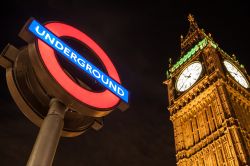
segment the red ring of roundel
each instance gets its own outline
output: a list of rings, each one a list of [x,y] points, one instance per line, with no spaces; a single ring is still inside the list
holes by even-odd
[[[40,53],[42,60],[49,72],[62,88],[69,93],[69,94],[83,103],[93,107],[104,109],[113,107],[119,103],[120,99],[108,90],[104,90],[103,92],[93,92],[83,88],[77,84],[65,73],[60,65],[57,60],[53,49],[46,44],[42,41],[38,39],[38,49]],[[57,22],[53,22],[45,25],[45,27],[54,33],[58,37],[66,36],[72,38],[76,39],[84,44],[92,50],[95,54],[102,62],[106,69],[109,76],[119,83],[120,83],[120,79],[118,74],[113,64],[107,55],[98,44],[95,43],[92,39],[82,32],[75,28],[66,24]]]

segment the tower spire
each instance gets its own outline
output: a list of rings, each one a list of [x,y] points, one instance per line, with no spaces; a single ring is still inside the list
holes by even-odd
[[[197,42],[202,38],[202,34],[194,17],[192,14],[189,14],[187,18],[189,22],[189,28],[188,32],[185,37],[181,37],[181,56],[189,49],[194,45],[192,44],[196,44],[196,42]]]
[[[194,31],[198,29],[199,29],[199,28],[195,20],[193,15],[191,14],[188,15],[188,20],[190,24],[189,31],[192,30],[190,31]]]

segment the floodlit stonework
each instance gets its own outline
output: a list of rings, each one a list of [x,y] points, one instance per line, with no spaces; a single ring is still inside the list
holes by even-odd
[[[249,76],[243,65],[239,64],[235,55],[229,55],[220,48],[213,40],[210,34],[207,35],[204,30],[199,28],[193,16],[189,14],[188,19],[190,23],[189,31],[185,37],[181,37],[181,56],[178,61],[173,65],[170,59],[169,68],[167,72],[167,80],[163,83],[167,84],[169,105],[168,109],[170,113],[174,129],[177,166],[212,166],[216,165],[221,166],[225,165],[240,166],[250,164],[250,96]],[[192,86],[182,93],[175,87],[179,77],[185,69],[194,61],[199,61],[202,65],[202,73]],[[224,64],[224,60],[231,62],[238,70],[242,75],[234,77],[234,74],[229,72]],[[245,79],[248,85],[247,88],[241,85],[240,79]],[[187,81],[192,76],[192,72],[186,77]],[[184,82],[182,86],[188,86]]]

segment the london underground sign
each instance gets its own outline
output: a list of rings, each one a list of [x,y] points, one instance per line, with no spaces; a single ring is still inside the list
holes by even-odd
[[[29,19],[19,34],[19,36],[29,44],[19,49],[8,43],[0,55],[0,65],[6,69],[6,78],[8,87],[11,94],[18,107],[28,119],[38,126],[41,127],[35,144],[27,164],[28,166],[41,165],[52,165],[52,163],[59,140],[60,136],[71,137],[77,136],[92,128],[98,131],[103,125],[103,117],[117,109],[124,110],[128,109],[129,93],[122,85],[117,71],[110,59],[100,46],[84,33],[77,29],[69,25],[58,22],[52,22],[42,25],[33,19]],[[105,68],[106,74],[85,58],[62,40],[63,37],[74,39],[86,50],[86,46],[97,57]],[[95,91],[88,87],[88,83],[83,81],[85,77],[90,77],[100,83],[105,89],[101,91]],[[57,56],[56,52],[61,54]],[[66,63],[63,59],[67,59]]]
[[[23,112],[25,116],[38,126],[40,126],[47,115],[50,107],[50,101],[54,98],[63,103],[68,110],[64,118],[65,122],[62,135],[68,137],[76,136],[81,134],[91,127],[98,130],[103,125],[102,118],[117,109],[124,111],[128,108],[129,96],[128,90],[121,85],[121,80],[115,67],[108,56],[99,45],[83,32],[72,26],[59,22],[50,22],[42,24],[32,18],[27,21],[18,35],[29,44],[19,49],[9,44],[4,49],[0,56],[0,65],[6,68],[6,78],[9,90],[19,109]],[[103,72],[87,59],[89,51],[97,58],[102,65]],[[88,86],[90,82],[88,82],[89,77],[97,82],[105,88],[101,90],[95,90]],[[64,41],[65,38],[74,40],[80,47],[74,48],[69,45],[76,44],[69,41]],[[88,50],[81,54],[79,50]]]
[[[58,82],[64,88],[72,95],[78,99],[90,105],[95,107],[110,106],[118,101],[110,93],[111,92],[119,98],[128,103],[129,91],[120,84],[120,80],[116,70],[114,66],[111,61],[103,50],[92,40],[88,36],[82,32],[71,26],[61,23],[48,23],[45,27],[40,24],[34,19],[30,24],[28,28],[34,35],[65,57],[83,71],[93,78],[110,91],[108,92],[107,90],[101,93],[95,93],[88,90],[82,88],[71,80],[61,69],[60,65],[56,61],[55,56],[48,57],[48,52],[52,52],[40,41],[38,42],[38,46],[43,60],[53,76]],[[95,54],[99,57],[106,68],[109,76],[100,70],[76,51],[65,43],[59,38],[61,36],[67,36],[75,38],[79,40],[85,44],[91,49],[95,52]],[[106,101],[111,98],[114,98],[113,100]],[[56,30],[53,32],[54,28]]]

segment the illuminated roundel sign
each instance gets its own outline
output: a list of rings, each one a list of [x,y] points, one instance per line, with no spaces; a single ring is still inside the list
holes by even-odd
[[[49,72],[52,76],[62,88],[66,91],[72,96],[81,102],[95,108],[109,108],[113,107],[119,103],[120,99],[126,103],[128,103],[128,98],[129,94],[128,90],[123,87],[120,83],[120,79],[115,67],[107,55],[92,39],[82,32],[75,28],[69,25],[62,23],[55,22],[49,23],[44,26],[39,23],[35,20],[32,20],[28,27],[28,30],[39,39],[37,44],[39,53],[44,64]],[[71,62],[82,71],[84,71],[83,74],[87,74],[101,84],[106,90],[99,92],[94,92],[86,89],[82,87],[75,82],[65,73],[63,69],[58,62],[54,50],[63,56]],[[100,70],[76,51],[60,39],[59,37],[65,37],[63,36],[76,39],[84,44],[95,53],[96,56],[100,59],[107,71],[107,74],[106,74]]]

